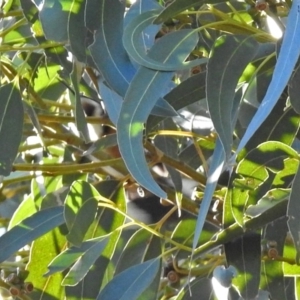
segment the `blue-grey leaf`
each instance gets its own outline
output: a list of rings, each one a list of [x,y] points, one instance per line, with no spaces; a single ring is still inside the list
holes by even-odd
[[[156,258],[145,262],[127,269],[119,274],[105,286],[98,296],[96,300],[136,300],[143,292],[152,282],[159,271],[160,260]]]
[[[67,274],[62,282],[62,285],[73,286],[79,283],[85,276],[93,265],[97,259],[101,254],[107,245],[108,239],[102,239],[93,245],[84,253],[83,253],[80,257],[71,268]]]
[[[98,16],[100,27],[96,32],[94,37],[95,41],[89,48],[93,59],[98,70],[103,76],[109,87],[113,89],[117,93],[122,96],[124,96],[129,84],[133,77],[136,71],[129,59],[129,58],[122,44],[123,22],[125,7],[119,0],[100,0],[98,5],[101,7],[101,14]]]
[[[190,39],[190,35],[194,35],[196,33],[194,30],[186,31],[186,35],[180,34],[181,30],[173,33],[172,37],[174,41],[174,47],[179,48],[183,51],[183,53],[177,52],[178,59],[175,61],[163,62],[153,58],[146,54],[145,53],[144,44],[141,42],[140,37],[141,33],[148,27],[157,16],[160,10],[151,10],[139,15],[132,20],[129,25],[125,28],[123,38],[123,44],[129,56],[140,65],[151,69],[165,71],[173,71],[183,69],[191,68],[198,65],[206,63],[207,58],[197,59],[193,61],[185,62],[186,57],[183,45],[185,45],[186,41]],[[160,39],[161,40],[167,39],[168,34]]]
[[[144,124],[158,99],[160,98],[161,92],[171,80],[173,76],[173,72],[164,72],[156,71],[147,68],[141,67],[138,71],[131,83],[126,94],[121,110],[119,119],[117,125],[117,133],[119,148],[126,165],[131,174],[138,183],[153,193],[160,197],[165,198],[166,194],[153,179],[148,167],[144,154],[143,145],[143,136]],[[198,38],[196,33],[191,30],[183,30],[166,36],[163,40],[159,40],[150,50],[149,55],[164,62],[175,62],[181,59],[183,55],[187,56],[197,43]],[[178,45],[177,37],[182,36],[187,37],[182,45]],[[173,38],[175,35],[177,38]]]
[[[64,223],[63,211],[63,207],[53,207],[48,209],[42,210],[29,217],[24,220],[0,237],[0,263],[6,260],[21,248],[30,243],[37,238],[43,235],[54,228]]]
[[[161,6],[156,1],[152,0],[138,0],[133,4],[132,4],[130,8],[126,14],[124,20],[124,29],[131,22],[133,18],[147,11],[161,9]],[[141,41],[141,42],[144,46],[144,51],[146,52],[153,46],[157,32],[161,29],[161,25],[150,25],[143,31],[140,37]]]

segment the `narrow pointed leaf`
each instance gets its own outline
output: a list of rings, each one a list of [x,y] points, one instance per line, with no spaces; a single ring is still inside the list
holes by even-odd
[[[64,271],[77,261],[81,256],[88,252],[88,250],[94,246],[98,243],[104,240],[101,236],[100,238],[91,239],[86,241],[82,243],[80,247],[77,247],[73,246],[62,252],[53,259],[48,266],[48,272],[43,276],[49,276],[55,273]]]
[[[118,0],[101,0],[98,5],[101,7],[101,14],[97,17],[99,20],[99,27],[94,36],[95,42],[89,47],[93,59],[98,70],[103,76],[108,85],[117,93],[122,96],[124,96],[129,84],[133,77],[136,71],[131,63],[127,54],[122,44],[123,24],[125,5]]]
[[[83,63],[87,63],[87,55],[86,50],[88,45],[92,43],[93,39],[92,32],[88,30],[85,26],[85,19],[84,21],[85,13],[85,8],[87,0],[80,1],[72,0],[72,3],[69,12],[67,27],[68,37],[72,54],[76,56],[77,60]]]
[[[160,197],[165,198],[166,194],[153,179],[149,170],[147,164],[144,154],[143,145],[142,141],[144,125],[157,100],[161,95],[161,90],[164,90],[166,85],[171,79],[173,75],[171,72],[161,72],[141,67],[133,79],[124,99],[121,110],[117,126],[117,133],[119,148],[126,165],[132,175],[138,183],[155,194]],[[195,46],[198,38],[196,33],[190,34],[191,30],[182,30],[174,34],[184,36],[188,35],[189,37],[183,45],[178,45],[176,39],[173,39],[173,34],[166,36],[164,42],[158,41],[151,49],[149,55],[154,57],[158,57],[162,62],[175,61],[179,59],[178,54],[187,56]]]
[[[72,185],[68,194],[65,200],[64,209],[65,220],[69,230],[70,230],[76,219],[76,216],[78,212],[82,206],[85,201],[89,199],[94,197],[93,190],[92,186],[88,183],[84,181],[77,181],[72,184]]]
[[[198,7],[205,3],[209,3],[213,4],[215,3],[226,2],[223,0],[210,0],[206,1],[202,0],[176,0],[178,1],[174,1],[167,6],[160,14],[155,20],[154,23],[157,24],[161,23],[171,18],[176,16],[181,12],[185,10],[194,6]]]
[[[89,227],[92,223],[95,218],[97,210],[98,202],[95,198],[93,198],[85,201],[81,207],[76,215],[76,219],[75,219],[71,229],[68,234],[67,238],[69,242],[76,246],[80,246]]]
[[[160,261],[159,259],[153,259],[127,269],[116,276],[113,280],[108,283],[98,296],[96,300],[111,300],[115,299],[122,300],[136,300],[152,282],[159,271]]]
[[[17,251],[21,248],[30,243],[34,240],[39,237],[56,227],[64,223],[63,212],[63,207],[54,207],[52,208],[46,209],[38,212],[28,218],[27,218],[0,237],[0,262],[2,262],[9,258],[13,253]]]
[[[0,104],[0,175],[8,176],[12,170],[12,165],[17,155],[22,136],[22,132],[24,115],[24,111],[22,102],[20,94],[13,84],[8,84],[0,87],[0,95],[1,99]]]
[[[125,16],[124,21],[124,28],[138,15],[150,10],[160,10],[161,6],[156,1],[152,0],[139,0],[134,3],[133,3],[128,11]],[[157,34],[161,27],[161,25],[151,25],[145,29],[142,33],[140,37],[141,41],[142,44],[143,42],[144,47],[144,51],[147,52],[153,45],[155,41],[155,38]]]
[[[81,74],[81,67],[79,63],[75,60],[74,59],[73,65],[73,69],[71,75],[70,75],[75,95],[75,116],[76,126],[78,130],[81,134],[86,142],[90,141],[89,135],[88,128],[83,109],[81,101],[81,98],[79,90],[79,86],[78,82],[80,77],[79,78],[79,74]]]
[[[257,296],[259,287],[260,278],[261,256],[261,238],[260,234],[249,232],[251,233],[247,233],[242,237],[225,244],[225,251],[227,263],[233,266],[237,271],[237,276],[233,279],[233,283],[237,288],[241,296],[245,299],[253,299]]]
[[[145,29],[150,25],[157,16],[160,10],[151,10],[140,15],[133,19],[128,26],[124,29],[123,42],[124,46],[129,56],[140,65],[151,69],[165,71],[172,71],[191,68],[198,65],[203,64],[208,60],[205,58],[201,59],[197,59],[193,61],[188,62],[184,62],[186,58],[185,52],[181,53],[180,54],[179,50],[177,54],[179,59],[175,62],[176,61],[170,62],[157,60],[145,54],[144,44],[141,41],[140,36]],[[174,47],[183,46],[181,45],[190,39],[190,35],[194,35],[195,31],[191,30],[190,32],[186,31],[186,35],[182,35],[179,31],[173,33]],[[164,36],[159,40],[163,40],[168,36]]]
[[[248,127],[237,149],[237,153],[243,149],[246,144],[270,113],[280,97],[290,78],[300,54],[300,39],[298,38],[300,34],[300,0],[295,0],[292,4],[287,21],[286,29],[277,62],[274,70],[272,79],[265,96],[259,108]]]
[[[84,253],[80,256],[80,257],[71,268],[70,270],[67,274],[62,282],[62,285],[66,285],[73,286],[79,283],[85,276],[89,270],[103,251],[107,245],[108,239],[103,239],[99,241],[98,241],[93,245]]]
[[[193,249],[196,249],[198,242],[200,236],[204,226],[206,219],[207,214],[209,210],[212,198],[219,178],[222,172],[225,160],[225,156],[223,148],[220,140],[218,139],[216,143],[215,149],[212,158],[212,163],[209,170],[208,177],[200,210],[198,215],[193,242]]]
[[[212,50],[207,67],[207,101],[211,118],[220,139],[224,148],[226,158],[230,157],[232,147],[233,139],[232,115],[232,104],[233,106],[238,81],[247,65],[254,57],[258,49],[258,43],[251,37],[227,35],[229,36],[222,36],[218,39],[216,41]]]

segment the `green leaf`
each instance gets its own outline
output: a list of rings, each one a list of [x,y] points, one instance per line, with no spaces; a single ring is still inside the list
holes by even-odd
[[[97,300],[110,300],[114,299],[123,300],[134,300],[138,298],[151,283],[159,270],[160,260],[156,258],[145,262],[127,269],[121,273],[116,276],[113,280],[108,283],[100,293],[97,298]]]
[[[298,219],[300,211],[299,199],[300,189],[300,169],[298,166],[298,170],[296,174],[293,182],[289,199],[288,204],[287,214],[289,218],[288,221],[288,226],[294,242],[295,247],[297,251],[296,260],[297,264],[300,264],[300,235],[299,237],[300,227],[299,221]]]
[[[235,97],[238,81],[247,65],[255,56],[260,45],[251,37],[227,35],[228,36],[222,36],[216,40],[211,52],[208,64],[207,65],[207,78],[206,82],[207,86],[207,101],[210,114],[213,123],[224,149],[226,159],[230,158],[233,140],[233,132],[234,128],[232,123],[233,115],[232,116],[233,110],[232,109]]]
[[[131,83],[125,97],[121,110],[117,126],[117,133],[119,148],[126,165],[131,174],[138,183],[153,193],[160,197],[165,198],[166,194],[153,179],[149,171],[146,160],[143,153],[144,152],[142,142],[144,125],[157,100],[160,96],[161,91],[171,79],[173,75],[169,72],[161,72],[152,70],[147,68],[141,67],[138,71]],[[197,34],[189,30],[183,30],[166,36],[163,40],[159,40],[152,48],[149,53],[149,57],[154,57],[164,62],[171,62],[178,61],[178,54],[187,56],[197,43]],[[176,38],[173,38],[173,35],[187,37],[183,45],[178,45]]]
[[[80,246],[83,240],[86,233],[96,216],[99,194],[95,188],[88,183],[84,181],[77,181],[72,184],[70,191],[67,196],[65,201],[64,214],[66,222],[69,232],[67,238],[71,243],[77,246]]]
[[[189,43],[191,42],[190,35],[193,35],[195,40],[197,37],[194,30],[181,30],[171,34],[173,39],[174,47],[179,48],[176,52],[177,57],[177,61],[164,61],[162,56],[160,60],[145,54],[145,50],[144,45],[141,41],[140,36],[143,30],[147,28],[158,15],[161,10],[152,10],[141,14],[136,17],[128,24],[124,30],[123,39],[123,44],[129,56],[140,65],[151,69],[163,71],[172,71],[191,68],[198,65],[203,64],[208,60],[206,58],[193,60],[195,61],[184,62],[187,56],[185,46],[189,49]],[[169,42],[168,34],[160,39],[160,42],[168,44]],[[186,32],[182,35],[182,31]],[[191,52],[192,48],[188,50]]]
[[[19,91],[15,87],[13,83],[9,83],[11,84],[4,85],[0,87],[0,99],[1,97],[0,106],[0,175],[8,176],[11,172],[13,163],[17,155],[22,136],[23,123],[24,115],[24,111],[21,97]]]
[[[13,253],[17,251],[21,248],[30,243],[37,238],[43,235],[54,228],[64,223],[63,212],[63,207],[54,207],[48,209],[42,210],[27,218],[0,237],[0,262],[2,262],[9,258]]]
[[[32,299],[41,299],[50,300],[54,297],[57,299],[63,299],[65,294],[61,282],[63,279],[63,273],[58,273],[48,278],[43,277],[43,275],[47,269],[49,262],[65,248],[67,243],[65,236],[61,232],[59,228],[55,228],[54,230],[35,240],[32,245],[30,251],[30,258],[26,268],[29,272],[29,274],[25,281],[32,282],[34,286],[34,290],[31,294]]]
[[[270,209],[275,206],[279,203],[283,201],[287,201],[289,197],[291,192],[290,189],[272,189],[261,199],[258,201],[257,205],[252,205],[247,208],[246,212],[245,212],[247,216],[252,217],[256,217],[266,212]]]
[[[9,223],[8,230],[9,230],[25,219],[29,217],[38,211],[38,210],[35,204],[34,199],[32,194],[30,194],[22,201],[14,213]]]

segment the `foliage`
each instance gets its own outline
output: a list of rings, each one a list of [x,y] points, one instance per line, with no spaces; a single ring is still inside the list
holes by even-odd
[[[5,232],[0,238],[0,287],[3,298],[38,299],[146,299],[217,299],[221,288],[224,299],[300,299],[299,188],[299,107],[300,1],[252,0],[226,2],[222,0],[179,0],[169,1],[139,0],[133,5],[120,0],[91,0],[77,1],[55,0],[8,0],[2,2],[1,11],[0,164],[1,186],[0,223]],[[129,210],[132,203],[147,202],[146,206],[151,208],[159,196],[162,205],[154,209],[163,216],[149,223]],[[87,116],[87,100],[103,113],[99,116]],[[283,31],[283,39],[275,38],[269,31],[270,26]],[[101,134],[93,139],[91,129],[100,130]]]

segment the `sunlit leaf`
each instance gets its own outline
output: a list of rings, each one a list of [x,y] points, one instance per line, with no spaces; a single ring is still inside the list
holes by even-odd
[[[27,281],[34,282],[35,289],[31,295],[32,298],[36,298],[51,299],[51,297],[56,297],[60,299],[64,297],[64,290],[60,283],[63,279],[63,273],[58,273],[48,278],[43,277],[43,275],[47,269],[49,262],[64,249],[67,243],[66,238],[58,228],[56,229],[39,238],[35,240],[30,250],[30,259],[27,268],[29,275],[26,279]]]

